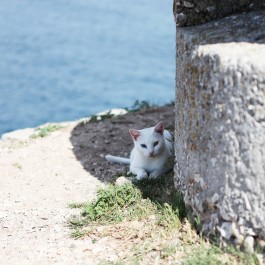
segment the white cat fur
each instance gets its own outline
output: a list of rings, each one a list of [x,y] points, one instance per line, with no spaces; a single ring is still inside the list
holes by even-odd
[[[159,122],[155,127],[146,128],[141,130],[137,130],[133,129],[129,130],[131,135],[134,142],[134,147],[131,152],[130,158],[126,158],[109,155],[106,155],[106,159],[111,162],[121,163],[126,164],[130,164],[130,172],[136,175],[136,179],[139,180],[149,177],[152,178],[156,178],[167,172],[171,169],[167,167],[166,163],[169,157],[172,157],[173,153],[173,141],[172,136],[168,130],[164,130],[164,126],[163,122]]]

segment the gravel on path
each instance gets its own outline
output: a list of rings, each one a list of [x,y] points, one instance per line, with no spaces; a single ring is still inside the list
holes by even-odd
[[[44,138],[32,139],[25,142],[15,141],[0,141],[0,248],[1,264],[19,265],[28,264],[94,264],[94,258],[88,251],[94,247],[90,239],[76,240],[70,237],[70,231],[67,225],[67,220],[71,215],[76,213],[76,209],[69,209],[68,204],[72,202],[84,202],[92,199],[98,187],[103,185],[98,179],[94,177],[76,160],[70,138],[74,126],[68,126]]]

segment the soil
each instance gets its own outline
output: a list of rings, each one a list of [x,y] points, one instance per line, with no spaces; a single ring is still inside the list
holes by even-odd
[[[110,154],[128,157],[132,146],[132,141],[128,132],[129,128],[140,129],[153,126],[161,120],[164,121],[166,128],[174,129],[174,106],[167,106],[162,108],[149,109],[97,122],[70,122],[63,128],[50,134],[46,137],[26,140],[8,139],[0,140],[0,211],[0,250],[1,264],[81,264],[96,264],[101,260],[112,260],[114,253],[119,252],[119,242],[104,238],[100,239],[95,243],[91,238],[76,240],[71,237],[67,221],[71,215],[75,214],[80,210],[68,208],[69,203],[87,201],[93,199],[97,188],[113,181],[113,176],[127,171],[129,167],[109,163],[104,159],[105,154]]]
[[[127,115],[118,116],[113,118],[98,122],[81,123],[74,128],[71,134],[71,142],[74,147],[73,151],[78,161],[82,164],[85,169],[102,182],[112,182],[114,176],[118,174],[123,174],[128,171],[128,166],[117,164],[110,164],[105,158],[105,154],[110,154],[123,157],[128,157],[133,146],[133,142],[129,133],[129,129],[133,128],[138,129],[155,126],[159,121],[163,121],[166,128],[172,131],[174,128],[174,109],[172,105],[159,108],[153,108],[141,111],[128,113]]]

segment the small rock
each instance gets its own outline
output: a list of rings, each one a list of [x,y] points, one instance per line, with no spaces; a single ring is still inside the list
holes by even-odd
[[[175,2],[176,6],[181,6],[181,4],[180,0],[176,0]]]
[[[251,236],[247,236],[244,241],[244,248],[246,252],[250,253],[254,253],[254,238]]]
[[[246,228],[246,234],[252,236],[257,236],[257,235],[252,228]]]
[[[69,248],[73,249],[77,247],[76,246],[73,242],[69,247]]]
[[[112,115],[115,116],[124,115],[128,113],[128,111],[124,109],[122,109],[116,108],[118,109],[113,109],[107,110],[97,113],[96,112],[96,116]]]
[[[182,13],[176,14],[175,15],[175,21],[177,25],[178,26],[182,26],[186,23],[187,17],[183,12]]]
[[[186,8],[193,8],[194,7],[194,3],[188,2],[189,1],[184,1],[183,3]]]
[[[232,234],[232,223],[228,222],[224,222],[221,227],[217,227],[217,228],[219,231],[222,237],[228,240],[231,238]]]
[[[237,223],[232,222],[231,231],[232,231],[232,235],[234,235],[239,241],[242,237],[242,235],[241,235],[239,230],[236,224]]]
[[[117,178],[115,182],[115,184],[119,186],[129,183],[131,183],[131,181],[127,178],[123,177],[125,176],[120,176],[122,177]]]
[[[258,244],[262,249],[265,248],[265,241],[261,239],[259,239],[258,242]]]
[[[207,12],[212,13],[210,12],[215,12],[216,10],[216,6],[211,6],[206,8]]]
[[[216,193],[215,192],[211,199],[211,202],[214,204],[216,204],[219,199],[219,195]]]

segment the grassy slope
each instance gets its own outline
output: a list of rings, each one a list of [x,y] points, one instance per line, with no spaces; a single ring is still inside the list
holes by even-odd
[[[241,264],[243,265],[259,264],[256,254],[246,254],[239,251],[232,247],[222,249],[210,243],[197,232],[188,215],[181,197],[172,187],[173,175],[168,175],[156,181],[147,180],[136,183],[127,183],[123,185],[110,185],[103,189],[99,190],[95,201],[82,204],[75,204],[70,207],[81,207],[82,211],[80,216],[73,217],[69,222],[73,233],[72,235],[80,240],[85,237],[90,237],[93,241],[103,237],[113,238],[118,241],[120,247],[116,249],[119,258],[115,261],[101,260],[100,264],[172,264],[195,265]]]

